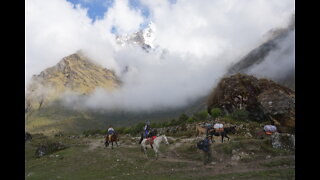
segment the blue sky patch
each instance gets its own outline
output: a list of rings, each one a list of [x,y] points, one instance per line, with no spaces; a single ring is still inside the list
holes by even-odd
[[[106,12],[107,12],[108,8],[112,6],[114,2],[114,0],[65,0],[75,5],[79,4],[82,6],[80,7],[87,8],[88,10],[88,14],[89,18],[91,18],[93,22],[98,19],[104,18],[103,17]]]
[[[97,19],[101,19],[108,10],[114,3],[115,0],[65,0],[69,2],[70,2],[74,5],[80,4],[82,6],[80,7],[87,8],[88,10],[88,15],[93,21],[93,22]],[[129,4],[130,8],[135,9],[139,9],[144,17],[147,18],[148,18],[150,14],[149,10],[146,5],[141,4],[140,0],[129,0]]]
[[[65,0],[69,2],[70,2],[74,5],[74,9],[76,5],[80,4],[81,7],[88,9],[87,14],[88,12],[88,16],[94,23],[97,19],[101,19],[103,18],[105,13],[108,11],[109,7],[112,7],[115,1],[116,0]],[[129,0],[129,5],[131,9],[141,10],[140,11],[145,20],[144,21],[140,26],[141,29],[145,28],[148,25],[150,17],[150,11],[147,6],[141,3],[140,0]],[[117,29],[114,25],[111,30],[112,33],[116,34],[117,33]],[[168,0],[171,4],[175,4],[177,0]]]

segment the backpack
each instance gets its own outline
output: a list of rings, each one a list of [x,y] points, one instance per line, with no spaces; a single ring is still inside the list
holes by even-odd
[[[202,150],[204,147],[204,140],[202,140],[197,143],[197,148]]]

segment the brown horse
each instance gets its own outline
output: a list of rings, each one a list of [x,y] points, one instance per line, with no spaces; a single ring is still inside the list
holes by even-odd
[[[119,137],[118,139],[117,134],[113,133],[115,134],[109,135],[107,135],[105,141],[105,147],[108,147],[110,142],[111,142],[112,146],[112,150],[113,148],[113,142],[115,142],[118,148],[118,143],[117,142],[119,141]]]
[[[196,127],[196,136],[203,134],[206,134],[207,132],[207,128],[203,127],[200,126],[202,125],[197,124]]]

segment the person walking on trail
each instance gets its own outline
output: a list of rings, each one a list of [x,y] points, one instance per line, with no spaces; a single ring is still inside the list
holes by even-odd
[[[113,126],[109,126],[108,131],[108,140],[111,141],[111,137],[114,133],[115,135],[115,130],[111,127]]]
[[[145,134],[145,138],[149,138],[148,137],[150,129],[150,121],[147,121],[145,126],[144,127]]]
[[[204,153],[204,165],[205,165],[211,162],[212,160],[212,156],[211,145],[209,140],[209,136],[206,136],[205,140],[204,138],[203,149],[202,149]]]

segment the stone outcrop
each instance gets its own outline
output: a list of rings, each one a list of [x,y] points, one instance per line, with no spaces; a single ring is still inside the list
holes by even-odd
[[[270,121],[275,124],[280,132],[287,132],[294,133],[295,129],[295,92],[288,88],[266,79],[258,79],[252,76],[241,74],[237,74],[222,79],[212,93],[208,99],[208,112],[211,113],[210,110],[217,107],[221,109],[225,115],[232,113],[236,110],[242,109],[248,112],[249,120],[261,122],[266,121]]]
[[[274,148],[286,150],[294,150],[295,148],[295,135],[284,133],[277,133],[277,132],[271,135],[272,147]]]

